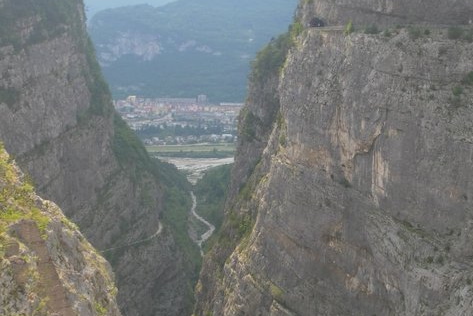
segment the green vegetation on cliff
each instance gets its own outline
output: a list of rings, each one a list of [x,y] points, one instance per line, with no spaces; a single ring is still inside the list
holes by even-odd
[[[194,190],[194,192],[197,198],[197,213],[213,224],[216,228],[217,231],[223,222],[224,213],[223,210],[228,186],[230,181],[231,169],[233,165],[225,165],[213,168],[207,171],[203,177],[197,181]]]
[[[289,32],[283,34],[274,39],[261,50],[257,54],[255,59],[252,63],[252,69],[250,77],[250,80],[255,83],[264,81],[274,75],[279,73],[285,62],[288,51],[294,44],[295,37],[300,33],[301,29],[300,24],[296,23],[289,28]]]
[[[289,50],[297,43],[297,38],[303,30],[302,24],[298,20],[291,25],[286,33],[273,40],[258,53],[252,64],[252,70],[249,83],[253,85],[254,93],[249,98],[254,103],[265,107],[265,111],[272,114],[266,116],[266,121],[254,114],[250,106],[246,105],[240,113],[239,135],[241,140],[248,143],[256,140],[260,141],[261,137],[269,132],[277,120],[277,115],[279,108],[279,97],[276,90],[277,84],[272,83],[276,78],[276,82],[285,63]],[[220,251],[221,257],[215,261],[223,268],[225,254],[229,254],[239,243],[249,235],[254,224],[254,215],[252,209],[252,203],[253,193],[264,176],[260,162],[261,157],[251,157],[253,162],[247,171],[248,180],[240,185],[238,196],[234,197],[233,206],[227,213],[220,232],[208,244],[216,243],[216,248],[225,247],[225,251]]]
[[[5,151],[3,144],[0,143],[0,239],[2,234],[6,232],[8,226],[22,219],[29,219],[35,221],[41,232],[44,233],[49,222],[49,218],[41,213],[34,200],[34,191],[33,187],[18,170],[13,164],[9,156]]]
[[[129,174],[131,179],[137,183],[142,182],[145,177],[150,174],[161,184],[163,195],[161,218],[170,230],[178,247],[183,254],[185,259],[184,265],[187,273],[188,287],[187,292],[184,296],[186,301],[184,308],[189,311],[192,309],[193,301],[193,295],[192,288],[197,280],[201,264],[201,259],[198,247],[191,239],[187,233],[187,219],[191,205],[191,201],[189,193],[190,189],[190,185],[184,175],[179,172],[175,166],[157,159],[151,159],[145,148],[139,139],[134,133],[116,113],[114,119],[114,127],[115,132],[112,147],[122,169]],[[142,204],[148,207],[152,206],[152,198],[148,192],[144,194],[141,194]]]
[[[114,115],[114,135],[112,147],[116,157],[121,166],[128,172],[140,173],[148,171],[152,171],[156,176],[157,168],[155,162],[152,161],[142,143],[134,133],[127,125],[125,121],[116,112]]]

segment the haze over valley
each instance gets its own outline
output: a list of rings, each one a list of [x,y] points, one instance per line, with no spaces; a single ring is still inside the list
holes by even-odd
[[[130,95],[151,98],[161,97],[190,98],[202,94],[207,95],[211,102],[244,102],[250,65],[256,54],[268,41],[286,31],[291,21],[296,5],[296,0],[225,1],[219,0],[180,0],[157,8],[145,5],[114,9],[101,12],[93,17],[89,24],[89,31],[96,48],[98,58],[111,89],[114,98],[123,99]]]
[[[171,2],[175,1],[177,0],[84,0],[85,11],[89,19],[93,17],[97,13],[106,9],[116,8],[120,7],[138,5],[143,4],[147,4],[156,7],[164,5]]]
[[[0,315],[122,316],[315,316],[385,316],[473,316],[473,4],[472,0],[328,0],[272,1],[188,0],[110,8],[135,1],[91,1],[87,20],[83,0],[0,0]],[[107,4],[109,9],[92,14]]]

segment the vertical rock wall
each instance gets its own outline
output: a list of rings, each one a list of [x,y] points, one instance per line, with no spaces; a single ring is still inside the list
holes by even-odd
[[[42,196],[57,203],[69,218],[73,220],[96,248],[100,250],[115,248],[105,254],[111,262],[117,276],[119,304],[126,315],[181,315],[189,310],[188,264],[167,226],[160,235],[145,243],[133,243],[155,234],[160,225],[160,217],[165,205],[165,199],[162,170],[151,161],[140,142],[114,112],[108,88],[102,77],[90,42],[86,34],[82,0],[76,0],[22,0],[2,0],[0,4],[0,137],[7,149],[31,178]]]
[[[425,27],[417,26],[421,33],[418,37],[410,30],[391,25],[386,33],[372,34],[357,32],[348,35],[333,29],[307,28],[296,37],[279,78],[279,113],[270,125],[272,131],[260,153],[258,167],[246,173],[234,169],[235,182],[249,180],[251,191],[246,193],[242,185],[226,208],[227,218],[220,241],[206,258],[197,293],[196,315],[468,315],[472,308],[472,281],[473,267],[470,263],[472,227],[473,125],[473,45],[466,36],[462,41],[449,38],[447,28],[441,25]],[[245,227],[244,217],[234,226],[235,213],[254,214],[254,224],[229,254],[220,248],[235,227]],[[324,1],[302,1],[299,11],[299,20],[309,17],[314,6],[321,6]],[[261,146],[244,140],[237,150],[249,152]],[[237,155],[236,168],[245,164],[246,157]],[[220,258],[221,270],[210,269],[216,258]],[[461,22],[462,16],[452,16],[452,22]],[[251,111],[254,104],[248,103],[247,110]]]

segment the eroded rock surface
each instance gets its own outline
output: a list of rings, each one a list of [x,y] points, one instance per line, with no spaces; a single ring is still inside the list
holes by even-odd
[[[117,291],[110,265],[86,240],[75,225],[65,218],[61,211],[54,203],[42,199],[35,194],[31,185],[24,182],[24,176],[8,157],[2,146],[0,150],[0,295],[0,315],[59,315],[70,316],[79,315],[116,316],[120,315],[115,298]]]
[[[98,250],[120,247],[154,234],[158,228],[164,207],[164,187],[160,169],[155,166],[138,140],[114,111],[107,85],[103,80],[90,42],[85,31],[82,0],[25,1],[3,0],[0,4],[0,139],[22,168],[32,179],[40,195],[58,204],[67,216],[75,223]],[[118,299],[121,308],[128,315],[150,315],[156,313],[167,315],[180,315],[189,309],[189,288],[186,261],[169,228],[165,227],[159,237],[147,243],[126,247],[106,253],[116,273],[119,290]]]
[[[334,1],[330,0],[309,0],[303,1],[303,8],[301,14],[306,22],[310,20],[309,16],[315,15],[324,18],[329,24],[336,25],[345,25],[350,20],[359,25],[365,26],[374,23],[380,25],[415,24],[450,25],[461,24],[468,25],[473,18],[473,3],[468,0],[452,0],[448,1],[436,0],[341,0]]]
[[[233,176],[233,194],[226,206],[227,218],[220,240],[206,258],[197,291],[196,315],[468,315],[473,308],[472,223],[473,101],[473,44],[467,40],[448,39],[447,29],[441,26],[431,27],[419,37],[413,37],[407,29],[396,29],[393,24],[388,33],[373,35],[356,32],[346,36],[340,31],[312,28],[304,30],[296,39],[279,78],[279,85],[274,95],[279,96],[280,113],[267,127],[272,129],[271,135],[259,134],[239,145]],[[243,227],[245,215],[235,226],[231,224],[238,212],[254,218],[254,224],[247,234],[235,234],[235,227]],[[452,9],[462,5],[465,11],[458,15],[452,14],[452,21],[458,22],[472,12],[470,2],[447,1]],[[313,7],[327,5],[325,1],[302,1],[298,18],[311,15]],[[278,108],[255,107],[250,98],[246,110],[261,118]],[[227,236],[240,236],[240,243],[229,251],[224,251]],[[244,167],[248,164],[246,153],[256,153],[258,165],[253,169]],[[251,184],[249,193],[241,183]],[[330,2],[334,8],[343,2]],[[417,3],[416,13],[424,8]],[[376,7],[367,1],[364,6]]]

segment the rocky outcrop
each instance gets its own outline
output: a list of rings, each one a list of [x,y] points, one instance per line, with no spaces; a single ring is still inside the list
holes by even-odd
[[[376,24],[381,25],[412,24],[448,25],[457,24],[469,24],[473,18],[473,3],[468,0],[453,0],[447,1],[435,0],[431,1],[415,0],[341,0],[334,1],[329,0],[307,0],[302,2],[303,8],[301,11],[301,16],[307,24],[312,16],[316,16],[323,17],[330,25],[344,25],[350,21],[359,25],[363,25]]]
[[[158,37],[154,35],[143,34],[136,32],[129,32],[131,31],[119,33],[114,39],[112,43],[103,44],[99,46],[100,54],[98,55],[98,59],[102,66],[107,66],[112,63],[127,55],[132,55],[137,57],[142,61],[148,61],[152,60],[161,53],[162,47]]]
[[[118,300],[122,310],[128,315],[150,315],[158,312],[167,315],[180,315],[189,308],[187,262],[167,225],[159,236],[145,243],[133,243],[153,235],[158,229],[163,211],[170,206],[165,202],[167,186],[175,186],[171,180],[175,172],[164,166],[155,166],[138,140],[114,111],[107,86],[103,80],[84,26],[83,4],[81,0],[27,1],[2,0],[0,4],[0,138],[23,170],[28,173],[41,195],[57,203],[68,217],[74,222],[98,250],[112,249],[104,253],[113,265],[119,289]],[[177,191],[177,197],[181,193],[185,202],[188,194]]]
[[[24,180],[24,176],[10,160],[2,145],[0,149],[0,295],[0,315],[120,315],[115,299],[117,291],[114,283],[110,265],[86,240],[75,225],[65,218],[61,211],[54,203],[42,199],[36,195],[31,185]]]
[[[237,151],[258,153],[256,169],[244,168],[246,156],[237,154],[232,183],[248,183],[251,189],[248,193],[244,185],[233,189],[235,199],[227,201],[226,218],[219,242],[207,256],[197,290],[196,315],[466,315],[472,311],[472,267],[471,262],[472,211],[473,97],[473,45],[468,38],[453,39],[447,28],[436,26],[400,29],[393,26],[382,34],[353,33],[347,36],[341,31],[312,28],[304,30],[296,37],[279,78],[279,113],[269,125],[271,134],[261,138],[266,144],[245,140]],[[299,20],[324,1],[303,1],[299,11]],[[250,231],[240,235],[232,233],[235,227],[245,227],[245,215],[254,218]],[[225,252],[223,248],[228,236],[240,237],[238,245]],[[260,117],[276,110],[259,107]],[[256,111],[250,101],[245,111]]]

